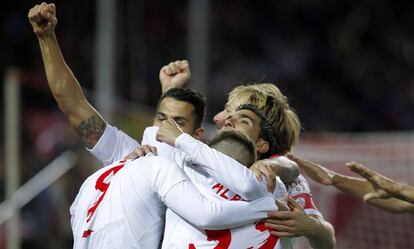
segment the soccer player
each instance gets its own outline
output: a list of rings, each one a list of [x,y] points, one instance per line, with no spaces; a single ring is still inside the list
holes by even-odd
[[[166,158],[149,155],[131,161],[123,160],[114,164],[104,167],[86,179],[70,209],[71,213],[71,222],[74,238],[74,248],[102,248],[158,248],[163,227],[166,206],[192,224],[203,229],[218,229],[241,225],[265,218],[268,211],[277,209],[274,200],[270,195],[250,202],[232,202],[206,198],[188,179],[178,165]],[[249,164],[254,160],[255,155],[254,146],[242,136],[232,132],[229,136],[222,136],[216,140],[216,146],[223,148],[222,143],[234,147],[234,151],[226,150],[230,157],[234,152],[242,152],[245,156],[240,158],[240,163]],[[211,173],[220,172],[220,170],[215,170]]]
[[[343,175],[328,169],[320,165],[290,154],[289,158],[295,161],[305,172],[308,176],[318,183],[330,186],[333,186],[339,190],[356,198],[363,200],[370,204],[392,213],[409,213],[414,214],[414,204],[406,201],[410,201],[408,192],[411,190],[408,186],[397,183],[394,184],[405,187],[400,188],[395,186],[391,180],[385,178],[379,174],[368,169],[362,165],[355,163],[347,163],[348,167],[355,172],[362,175],[364,178],[359,178]],[[381,197],[389,197],[385,199],[372,197],[377,197],[377,193]],[[399,193],[398,189],[403,190],[403,191]],[[383,192],[381,187],[384,187]]]
[[[226,120],[233,115],[237,107],[245,103],[250,103],[261,104],[253,96],[262,96],[260,99],[264,100],[266,96],[273,97],[277,103],[273,111],[269,113],[276,136],[276,142],[273,149],[271,158],[267,160],[261,160],[256,163],[265,164],[277,173],[280,167],[276,167],[271,162],[280,159],[279,155],[284,155],[289,152],[298,139],[300,130],[300,123],[298,118],[294,111],[290,108],[286,98],[275,85],[267,83],[262,83],[253,85],[239,86],[232,90],[229,95],[228,100],[223,111],[219,113],[214,117],[214,121],[218,129],[222,128],[226,124]],[[333,228],[329,223],[325,221],[313,202],[308,182],[301,174],[298,177],[286,182],[289,195],[299,202],[302,206],[300,209],[296,204],[292,212],[279,211],[274,213],[273,218],[268,220],[268,226],[277,230],[271,233],[278,236],[287,236],[292,237],[305,236],[313,248],[332,248],[335,243]],[[175,61],[163,67],[160,72],[160,80],[162,85],[162,89],[168,89],[171,87],[183,87],[190,78],[190,73],[187,61]],[[269,155],[262,155],[262,159]],[[186,78],[181,74],[188,75]],[[290,200],[291,204],[296,201]]]
[[[129,151],[138,146],[136,141],[128,137],[123,133],[105,123],[101,116],[93,109],[84,97],[81,89],[77,81],[64,61],[54,34],[54,29],[57,23],[54,6],[43,4],[40,6],[36,6],[29,18],[39,41],[46,70],[48,81],[53,94],[61,109],[68,118],[72,126],[76,128],[86,144],[88,148],[93,148],[92,153],[99,154],[98,158],[107,163],[116,161],[124,156],[125,148],[129,148]],[[177,100],[172,97],[166,96],[158,105],[158,113],[153,123],[160,122],[164,119],[170,117],[176,120],[180,120],[180,127],[185,131],[195,137],[199,136],[202,131],[196,123],[193,116],[198,114],[193,105],[183,101]],[[257,139],[259,150],[264,150],[267,144],[262,141]],[[186,110],[187,114],[179,116],[173,113],[178,110]],[[232,118],[232,122],[246,122],[239,116]],[[164,108],[169,108],[174,105],[177,108],[171,108],[172,114],[164,112]],[[218,191],[222,191],[224,187],[217,185]],[[254,129],[254,126],[250,126],[249,129]],[[111,146],[116,148],[109,149]],[[226,188],[223,192],[227,193]],[[41,12],[38,8],[42,8]],[[168,91],[172,93],[175,91]]]

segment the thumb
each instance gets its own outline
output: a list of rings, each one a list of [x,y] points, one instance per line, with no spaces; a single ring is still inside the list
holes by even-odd
[[[367,202],[372,199],[380,199],[386,197],[387,195],[385,191],[377,190],[378,191],[368,193],[363,196],[363,201],[366,202]]]
[[[303,211],[304,210],[302,206],[302,205],[299,204],[296,200],[289,196],[288,197],[288,204],[291,209],[298,209]]]

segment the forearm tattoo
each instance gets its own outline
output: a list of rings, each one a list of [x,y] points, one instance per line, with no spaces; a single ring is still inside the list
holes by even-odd
[[[90,149],[94,147],[94,146],[102,135],[105,129],[106,125],[105,121],[100,117],[96,115],[80,123],[77,129],[76,130],[86,145],[86,147]]]

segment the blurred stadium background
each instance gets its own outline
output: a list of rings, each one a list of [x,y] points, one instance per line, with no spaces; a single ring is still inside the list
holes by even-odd
[[[158,71],[164,64],[177,59],[189,58],[194,75],[189,86],[207,95],[208,110],[205,125],[213,134],[212,117],[225,103],[227,92],[241,82],[273,82],[289,97],[291,105],[297,110],[304,127],[301,143],[294,153],[349,175],[343,164],[350,160],[361,162],[391,177],[414,185],[414,114],[414,14],[414,4],[410,1],[237,1],[212,1],[204,0],[174,1],[134,1],[130,0],[66,1],[55,1],[59,23],[56,31],[65,58],[86,91],[88,99],[114,124],[139,140],[144,127],[150,124],[155,105],[160,93]],[[3,201],[8,197],[6,183],[14,176],[6,168],[18,169],[16,179],[22,184],[30,179],[63,152],[69,149],[76,151],[79,159],[77,164],[20,210],[18,237],[21,241],[16,245],[6,247],[6,224],[0,226],[0,248],[16,249],[21,248],[36,249],[71,248],[72,242],[69,220],[69,207],[81,183],[99,164],[87,153],[59,110],[48,90],[38,45],[26,16],[35,1],[9,1],[1,3],[0,74],[3,78],[0,124],[2,130],[0,144],[0,196]],[[339,249],[414,248],[414,216],[389,214],[343,195],[332,188],[310,182],[317,204],[327,219],[335,226]],[[6,116],[5,99],[19,103],[18,111],[11,109],[20,120],[13,125],[13,117]],[[14,134],[20,142],[16,160],[4,147],[11,142]],[[8,92],[6,81],[19,86],[19,100]],[[296,248],[309,248],[306,244],[298,244]],[[12,162],[6,165],[7,156]],[[13,129],[7,129],[7,121]]]

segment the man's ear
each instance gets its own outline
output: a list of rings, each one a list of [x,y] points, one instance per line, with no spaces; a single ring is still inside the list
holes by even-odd
[[[256,149],[259,154],[264,154],[268,152],[270,148],[269,149],[270,145],[269,147],[269,142],[268,142],[261,138],[259,138],[256,143]]]
[[[201,140],[203,138],[204,132],[204,128],[200,127],[201,128],[198,128],[194,131],[192,136],[196,139],[199,140]]]

